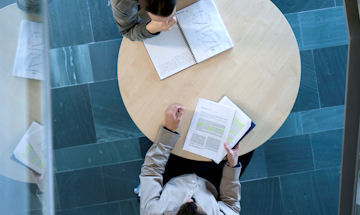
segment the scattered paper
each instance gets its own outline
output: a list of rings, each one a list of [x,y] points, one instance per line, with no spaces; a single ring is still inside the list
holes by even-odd
[[[42,30],[42,24],[26,20],[22,20],[20,30],[17,50],[14,64],[13,75],[17,77],[27,78],[31,79],[42,80],[44,79],[43,65],[43,61],[44,43],[42,39],[41,28]]]
[[[33,122],[22,138],[19,143],[16,147],[13,153],[16,159],[28,167],[36,172],[41,175],[44,173],[44,153],[42,149],[42,145],[45,141],[44,140],[44,130],[43,126],[35,122]]]

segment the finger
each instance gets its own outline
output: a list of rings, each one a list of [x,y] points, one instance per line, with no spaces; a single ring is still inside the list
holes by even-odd
[[[224,146],[226,150],[228,155],[231,155],[231,151],[227,143],[225,141]]]
[[[234,151],[238,152],[239,150],[240,152],[240,144],[237,144],[235,148],[234,147]]]
[[[182,112],[179,108],[178,110],[177,115],[177,120],[181,120],[183,113],[183,109]]]

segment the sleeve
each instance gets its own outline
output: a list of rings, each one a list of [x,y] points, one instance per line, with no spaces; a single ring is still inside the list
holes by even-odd
[[[138,12],[138,0],[111,0],[111,4],[114,18],[118,26],[121,34],[126,37],[133,41],[143,40],[147,38],[150,38],[158,34],[152,34],[146,30],[146,24],[152,20],[143,20],[139,17]]]
[[[140,176],[141,190],[140,208],[141,214],[149,214],[149,212],[156,212],[159,207],[158,206],[161,193],[163,186],[163,174],[165,170],[165,166],[168,160],[171,151],[175,145],[180,136],[179,134],[170,131],[162,127],[159,131],[158,136],[154,143],[147,152],[144,163],[142,167]]]
[[[240,194],[241,186],[239,180],[239,178],[241,170],[241,164],[239,167],[235,167],[233,168],[226,165],[224,165],[222,177],[219,190],[220,190],[220,197],[219,195],[220,200],[218,203],[220,208],[223,213],[227,215],[232,214],[239,214],[241,209],[240,206],[240,198],[241,198]]]

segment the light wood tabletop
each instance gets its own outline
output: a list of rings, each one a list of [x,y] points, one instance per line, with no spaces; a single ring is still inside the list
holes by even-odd
[[[207,158],[182,150],[183,144],[199,97],[214,101],[218,101],[225,95],[240,107],[257,125],[240,143],[241,155],[252,151],[268,140],[280,127],[289,115],[298,94],[301,76],[301,67],[299,50],[294,33],[286,19],[277,7],[269,0],[215,0],[216,5],[234,44],[233,48],[207,60],[180,72],[164,80],[160,79],[142,42],[132,42],[124,38],[121,45],[118,58],[118,81],[121,95],[127,110],[133,120],[138,127],[150,140],[154,141],[157,135],[159,127],[164,124],[164,112],[169,105],[175,103],[184,106],[185,113],[178,129],[181,137],[171,153],[189,159],[203,161],[210,161]]]
[[[0,112],[0,174],[19,181],[28,182],[36,182],[33,172],[24,166],[12,159],[12,155],[15,148],[32,122],[36,121],[42,124],[41,91],[42,86],[41,81],[15,77],[12,75],[15,56],[17,48],[21,21],[24,19],[35,21],[39,21],[39,17],[32,15],[28,15],[19,9],[15,3],[4,8],[0,9],[0,45],[1,49],[0,54],[0,98],[2,102]]]

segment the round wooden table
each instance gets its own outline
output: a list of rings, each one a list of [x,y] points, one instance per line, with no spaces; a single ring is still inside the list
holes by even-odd
[[[15,3],[4,8],[0,9],[0,72],[1,76],[0,81],[0,98],[2,102],[0,110],[0,174],[19,181],[36,183],[36,180],[32,171],[12,159],[12,153],[30,125],[34,120],[42,124],[41,97],[41,88],[42,86],[40,81],[15,77],[12,75],[15,56],[17,48],[21,20],[26,19],[34,21],[39,21],[38,17],[32,15],[28,15],[19,9]]]
[[[225,94],[235,103],[256,123],[256,127],[241,142],[241,155],[255,149],[268,140],[281,126],[289,114],[294,104],[299,89],[301,74],[301,67],[299,51],[295,36],[287,20],[277,7],[269,0],[215,0],[216,5],[234,44],[233,48],[207,60],[160,81],[157,73],[142,42],[132,42],[124,38],[121,45],[118,58],[118,81],[122,98],[129,114],[140,130],[151,140],[155,140],[160,125],[164,125],[164,113],[169,104],[176,103],[184,106],[185,112],[183,119],[177,131],[182,134],[172,153],[188,159],[204,161],[210,161],[207,158],[182,150],[183,145],[199,96],[213,101],[219,101]]]

